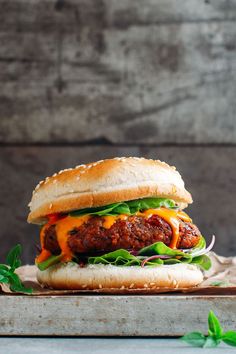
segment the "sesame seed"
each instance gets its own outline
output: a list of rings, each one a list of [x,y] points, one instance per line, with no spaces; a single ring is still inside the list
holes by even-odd
[[[52,206],[52,203],[50,203],[49,207],[51,210]]]
[[[87,284],[83,284],[82,287],[82,288],[86,288],[87,286]]]
[[[126,289],[125,288],[125,286],[123,284],[120,288],[120,290]]]
[[[148,286],[148,284],[144,284],[144,287],[147,288]]]
[[[132,283],[129,287],[129,288],[133,288],[134,287],[134,283]]]
[[[102,285],[100,284],[99,283],[99,288],[102,289]]]

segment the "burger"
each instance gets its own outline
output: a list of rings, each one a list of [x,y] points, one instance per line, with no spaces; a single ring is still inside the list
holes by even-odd
[[[28,222],[40,225],[40,238],[41,250],[35,261],[38,268],[37,277],[42,286],[57,289],[108,290],[186,288],[198,285],[203,279],[202,270],[210,269],[211,263],[207,253],[213,246],[214,238],[207,249],[205,240],[198,228],[183,210],[193,199],[186,189],[181,176],[176,169],[161,161],[134,157],[119,157],[81,165],[61,171],[39,183],[33,191]]]

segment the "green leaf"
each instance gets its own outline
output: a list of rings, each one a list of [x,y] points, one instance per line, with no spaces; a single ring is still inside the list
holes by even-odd
[[[21,285],[15,284],[14,283],[10,285],[10,290],[14,292],[17,292],[30,294],[34,291],[33,290],[32,288],[26,288],[22,283]]]
[[[7,265],[3,264],[0,264],[0,283],[5,283],[10,285],[10,289],[13,291],[21,292],[26,293],[32,293],[32,289],[30,288],[26,288],[22,282],[21,281],[19,277],[15,272],[15,269],[19,267],[21,264],[20,257],[19,259],[21,252],[21,247],[18,243],[18,245],[11,249],[6,258],[6,261]]]
[[[8,266],[4,264],[0,264],[0,272],[3,271],[8,271],[9,269],[9,267]]]
[[[164,198],[142,198],[144,199],[140,199],[126,202],[128,205],[132,214],[136,213],[137,211],[163,207],[170,208],[176,208],[176,205],[174,201],[170,199]]]
[[[126,266],[137,265],[141,265],[141,260],[137,257],[136,257],[131,254],[126,250],[122,249],[116,251],[105,254],[101,256],[95,257],[89,257],[88,259],[88,263],[91,264],[110,264],[118,266]]]
[[[208,325],[209,329],[208,331],[210,336],[212,336],[217,339],[221,339],[223,331],[219,321],[217,317],[216,316],[213,311],[210,311],[208,315]]]
[[[62,255],[56,255],[58,256],[53,255],[48,258],[48,259],[43,262],[39,263],[37,263],[37,267],[42,271],[43,271],[50,267],[51,266],[56,264],[59,263],[62,257]]]
[[[21,265],[20,257],[22,248],[20,244],[18,244],[13,248],[11,249],[7,255],[6,259],[6,263],[10,266],[13,271]]]
[[[231,286],[231,283],[228,281],[222,281],[218,280],[220,281],[214,281],[210,283],[211,286],[226,287]]]
[[[222,337],[222,340],[227,344],[231,346],[236,346],[236,332],[234,331],[228,331],[224,333]]]
[[[200,239],[196,246],[192,248],[192,252],[190,253],[194,252],[195,254],[195,252],[203,249],[206,248],[206,243],[205,238],[201,235]]]
[[[3,276],[3,275],[0,274],[0,283],[8,283],[8,278]]]
[[[207,336],[209,337],[206,337],[206,340],[203,347],[206,348],[213,348],[218,346],[221,340],[211,336]]]
[[[158,208],[162,207],[171,208],[171,209],[176,208],[175,201],[165,198],[146,198],[130,201],[115,203],[108,205],[100,207],[94,208],[89,208],[73,211],[68,215],[76,217],[89,214],[90,215],[106,216],[109,215],[115,216],[121,214],[132,215],[139,211],[154,208]]]
[[[204,347],[205,343],[207,338],[200,332],[192,332],[190,333],[189,333],[180,338],[183,341],[195,347]]]
[[[175,257],[179,257],[189,259],[191,259],[191,256],[188,254],[181,251],[177,249],[173,249],[167,246],[162,242],[157,242],[149,246],[143,248],[139,251],[139,255],[145,256],[162,255],[166,255]]]
[[[191,262],[192,263],[197,265],[204,270],[209,270],[211,266],[211,262],[210,258],[206,255],[202,255],[200,256],[194,257]]]
[[[16,292],[31,293],[33,292],[32,288],[26,288],[21,281],[19,277],[16,273],[9,273],[9,282],[11,291]]]

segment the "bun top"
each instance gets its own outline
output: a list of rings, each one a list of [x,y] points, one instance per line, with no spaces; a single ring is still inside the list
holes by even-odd
[[[119,157],[77,166],[74,168],[63,170],[46,179],[38,184],[33,192],[32,199],[29,205],[30,209],[30,213],[28,217],[28,222],[33,223],[41,223],[45,221],[48,214],[63,212],[68,212],[73,210],[101,206],[117,202],[150,197],[164,197],[172,199],[182,208],[186,207],[188,203],[192,202],[191,194],[185,189],[183,181],[180,174],[172,167],[165,163],[158,160],[151,160],[143,158],[131,157]]]

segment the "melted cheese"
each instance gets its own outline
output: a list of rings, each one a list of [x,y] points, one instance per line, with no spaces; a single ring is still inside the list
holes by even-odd
[[[68,232],[76,228],[79,228],[80,226],[88,221],[90,217],[89,215],[84,215],[86,216],[77,217],[73,217],[69,216],[56,222],[56,226],[57,240],[59,245],[61,249],[62,257],[61,261],[69,261],[72,259],[73,255],[72,251],[68,245]]]
[[[49,219],[49,222],[42,227],[40,234],[40,239],[42,251],[40,255],[36,259],[36,263],[42,262],[48,258],[51,254],[49,251],[44,248],[44,242],[45,232],[48,227],[52,224],[56,226],[57,240],[61,250],[62,258],[61,260],[66,262],[72,260],[73,254],[68,244],[68,236],[70,231],[74,229],[78,228],[89,220],[92,216],[88,215],[77,217],[72,217],[68,215],[68,216],[57,220],[53,219]],[[187,222],[191,222],[191,220],[187,214],[182,211],[175,210],[162,207],[157,209],[149,209],[143,212],[139,212],[134,215],[148,218],[153,215],[157,215],[163,219],[171,226],[173,234],[170,246],[172,248],[176,248],[178,244],[179,236],[179,230],[180,220]],[[107,229],[111,228],[114,223],[118,220],[126,220],[128,217],[128,215],[123,214],[115,216],[103,216],[103,227]]]
[[[149,209],[145,211],[142,213],[138,213],[138,215],[143,216],[148,218],[152,216],[153,215],[157,215],[161,217],[163,219],[171,226],[173,235],[172,238],[171,242],[170,247],[174,249],[177,248],[179,237],[179,230],[180,220],[182,220],[186,222],[191,222],[191,220],[187,214],[182,211],[175,210],[162,207],[161,208],[155,209]]]
[[[128,215],[120,214],[122,215],[112,216],[104,216],[103,219],[104,219],[103,223],[103,227],[107,229],[111,228],[112,225],[118,220],[126,220],[128,217]]]

